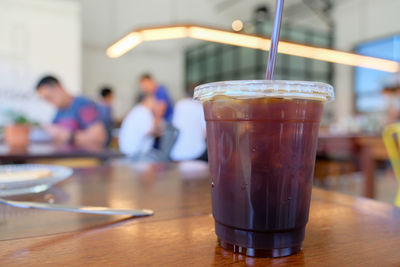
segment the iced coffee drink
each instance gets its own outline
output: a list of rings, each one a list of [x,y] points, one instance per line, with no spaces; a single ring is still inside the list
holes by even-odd
[[[333,88],[327,84],[307,82],[277,81],[235,81],[208,84],[196,87],[195,98],[203,102],[207,128],[207,136],[209,159],[211,174],[210,182],[213,214],[215,221],[215,230],[221,246],[232,251],[252,256],[278,257],[293,254],[300,250],[308,218],[317,143],[318,131],[324,103],[333,99]]]

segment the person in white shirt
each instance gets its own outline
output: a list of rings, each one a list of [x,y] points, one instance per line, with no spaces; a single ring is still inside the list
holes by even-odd
[[[193,160],[198,159],[206,153],[206,126],[202,104],[188,97],[177,102],[175,106],[172,122],[173,126],[179,130],[179,134],[176,142],[171,152],[171,159],[175,161]]]
[[[153,96],[145,95],[141,100],[129,113],[122,123],[119,135],[119,147],[121,152],[130,157],[132,157],[149,152],[152,149],[154,141],[153,130],[154,132],[154,115],[152,111],[155,104],[155,100]]]

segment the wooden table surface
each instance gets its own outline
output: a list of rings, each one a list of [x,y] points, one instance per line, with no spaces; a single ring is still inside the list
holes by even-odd
[[[400,209],[368,199],[356,198],[314,188],[311,206],[310,216],[302,251],[298,254],[282,258],[271,259],[246,257],[226,251],[218,246],[211,214],[208,171],[199,167],[170,165],[133,165],[121,164],[76,170],[74,176],[52,188],[49,192],[33,196],[15,197],[13,199],[42,201],[53,200],[58,203],[67,203],[91,205],[105,205],[121,208],[153,208],[156,214],[152,217],[136,218],[112,217],[19,209],[0,206],[0,266],[197,266],[344,266],[399,266],[400,262],[399,246],[400,242]]]
[[[123,155],[119,152],[115,150],[110,149],[88,148],[80,148],[75,146],[67,145],[57,145],[53,143],[34,143],[30,144],[27,148],[23,149],[11,149],[6,145],[4,143],[0,143],[0,162],[5,163],[18,163],[30,161],[34,160],[51,159],[79,158],[92,158],[102,160],[106,160],[111,158],[122,157]]]

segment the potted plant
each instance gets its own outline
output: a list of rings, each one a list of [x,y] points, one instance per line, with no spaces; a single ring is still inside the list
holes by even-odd
[[[14,113],[10,115],[12,119],[10,124],[6,125],[4,128],[4,140],[7,145],[12,148],[26,148],[29,144],[30,127],[32,124],[24,115],[20,114],[14,114]]]

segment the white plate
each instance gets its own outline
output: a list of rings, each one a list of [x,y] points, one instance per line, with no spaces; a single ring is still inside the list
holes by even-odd
[[[50,176],[44,177],[18,177],[14,179],[10,179],[3,177],[0,181],[0,197],[4,197],[8,196],[42,192],[50,188],[54,184],[59,182],[67,178],[73,174],[73,169],[61,166],[50,165],[34,164],[23,164],[21,165],[4,165],[0,166],[0,173],[8,173],[25,171],[40,170],[47,170],[51,173]]]

